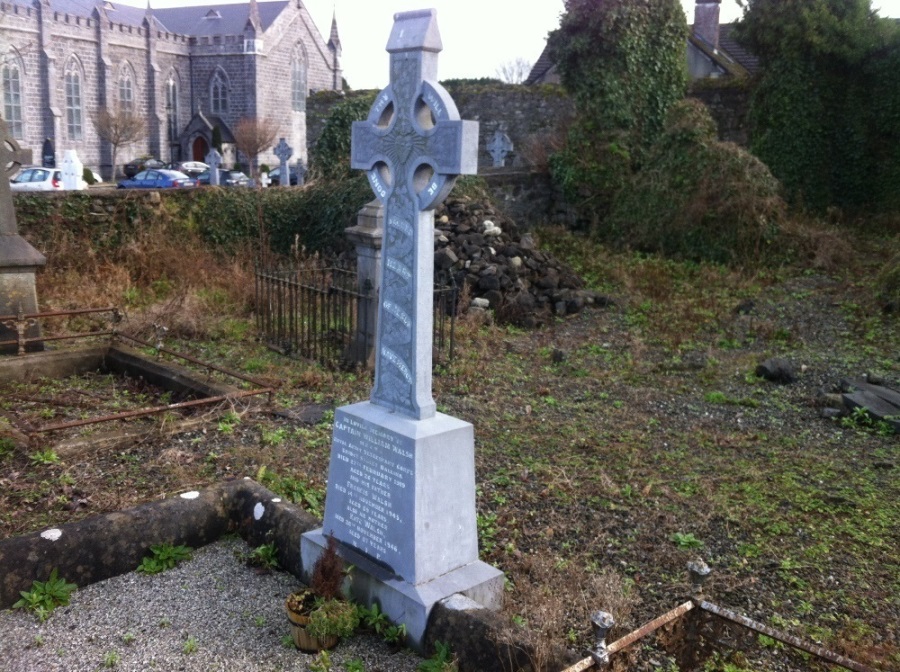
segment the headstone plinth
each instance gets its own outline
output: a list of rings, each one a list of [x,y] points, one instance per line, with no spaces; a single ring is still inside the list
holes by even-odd
[[[20,149],[17,142],[9,136],[5,122],[0,119],[0,166],[4,169],[0,179],[0,316],[15,316],[39,313],[35,279],[37,269],[46,264],[46,258],[19,235],[9,178],[21,166]],[[11,319],[0,319],[0,343],[18,340],[18,324]],[[35,320],[28,320],[23,336],[27,339],[41,339],[40,324]],[[7,354],[19,352],[17,344],[0,345],[0,353]],[[34,340],[26,346],[25,351],[43,350],[43,343],[39,340]]]
[[[435,603],[459,592],[491,609],[501,607],[504,579],[500,571],[478,560],[475,502],[474,433],[470,423],[436,412],[431,383],[433,325],[434,209],[449,193],[457,176],[477,172],[478,123],[460,120],[455,103],[437,81],[437,54],[442,48],[433,9],[397,14],[389,42],[391,84],[378,95],[366,121],[352,124],[351,167],[366,170],[371,187],[384,207],[375,355],[375,378],[370,401],[336,410],[323,528],[303,536],[300,551],[305,574],[325,548],[325,534],[333,535],[345,560],[354,565],[350,589],[355,600],[368,605],[377,603],[388,618],[407,627],[407,644],[422,651],[429,614]]]

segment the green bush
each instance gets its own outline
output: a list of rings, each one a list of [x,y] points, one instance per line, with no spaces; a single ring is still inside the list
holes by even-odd
[[[687,98],[670,108],[663,136],[651,149],[645,167],[631,178],[614,200],[612,212],[598,233],[611,242],[623,246],[690,260],[735,264],[752,263],[770,255],[786,211],[779,184],[764,164],[737,145],[716,140],[714,123],[703,103]]]
[[[89,167],[85,166],[83,169],[83,173],[82,178],[88,185],[92,185],[97,184],[93,173]]]
[[[347,99],[334,107],[328,117],[322,132],[310,153],[310,164],[309,171],[310,179],[325,179],[330,180],[347,178],[354,174],[350,167],[351,139],[352,122],[366,119],[376,95],[375,92]]]

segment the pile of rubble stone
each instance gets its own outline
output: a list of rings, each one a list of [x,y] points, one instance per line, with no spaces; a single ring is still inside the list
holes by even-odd
[[[469,301],[470,309],[491,309],[499,321],[526,327],[539,326],[553,317],[577,313],[591,305],[608,305],[610,299],[585,288],[585,283],[572,269],[549,254],[538,250],[530,233],[521,235],[515,223],[486,201],[451,197],[435,212],[435,275],[438,280],[452,278]]]

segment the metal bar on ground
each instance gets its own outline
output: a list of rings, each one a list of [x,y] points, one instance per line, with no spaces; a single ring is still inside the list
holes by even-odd
[[[638,640],[650,634],[659,628],[681,617],[696,606],[692,601],[688,601],[666,613],[648,622],[636,630],[614,642],[607,647],[607,652],[611,655],[626,648]],[[582,672],[589,669],[596,664],[592,657],[588,657],[563,670],[562,672]]]
[[[124,412],[92,419],[79,420],[45,426],[32,430],[32,433],[41,433],[55,431],[115,420],[126,419],[165,412],[172,410],[177,410],[222,402],[257,395],[271,393],[271,388],[265,388],[247,391],[242,391],[226,395],[222,395],[172,404],[163,406]]]
[[[782,632],[729,610],[702,600],[698,605],[700,609],[720,618],[731,621],[741,626],[765,635],[839,666],[857,672],[877,672],[874,668],[864,665],[819,646],[804,641],[796,637]]]
[[[34,319],[50,317],[55,317],[70,316],[106,312],[112,312],[118,309],[115,307],[107,307],[105,308],[79,309],[64,311],[53,311],[38,313],[23,314],[22,317],[29,319]],[[0,320],[18,319],[19,315],[0,315]]]

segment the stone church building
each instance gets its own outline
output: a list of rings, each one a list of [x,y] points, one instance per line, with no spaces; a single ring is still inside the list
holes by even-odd
[[[335,21],[326,42],[301,0],[283,0],[156,9],[142,9],[100,0],[0,0],[0,82],[2,86],[2,115],[15,139],[40,164],[45,140],[50,139],[58,162],[67,149],[75,149],[83,163],[111,179],[112,146],[98,137],[92,122],[97,109],[132,109],[146,114],[146,138],[118,150],[117,168],[135,156],[150,155],[166,161],[203,160],[212,145],[216,126],[221,134],[226,165],[247,160],[233,155],[233,130],[241,118],[272,119],[294,152],[292,162],[306,157],[306,97],[312,91],[342,89],[341,48]],[[278,159],[269,151],[258,156],[258,162],[277,166]]]

